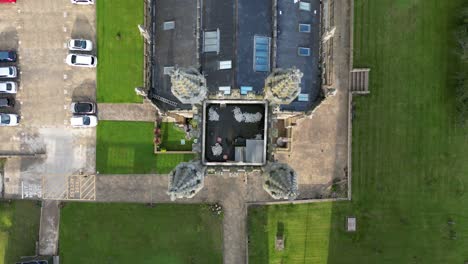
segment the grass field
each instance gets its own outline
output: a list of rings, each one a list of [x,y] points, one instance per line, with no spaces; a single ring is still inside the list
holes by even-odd
[[[35,254],[35,244],[38,239],[40,214],[40,207],[34,201],[16,201],[14,202],[0,202],[0,263],[15,263],[19,260],[21,256],[30,256]]]
[[[175,123],[163,122],[161,125],[161,130],[162,140],[160,146],[161,149],[165,149],[168,151],[192,151],[193,140],[186,140],[185,133],[184,131],[175,126]],[[185,146],[180,143],[183,138],[185,141]]]
[[[170,205],[158,204],[153,208],[140,204],[108,204],[68,203],[62,210],[61,214],[60,235],[60,261],[67,264],[98,263],[111,263],[116,264],[139,263],[143,264],[148,263],[183,264],[188,263],[199,264],[222,263],[222,217],[215,215],[204,205]]]
[[[98,65],[97,70],[97,101],[109,103],[138,103],[142,101],[140,97],[135,94],[134,89],[143,85],[143,40],[136,25],[143,24],[144,0],[126,1],[128,0],[102,0],[96,2],[97,18]]]
[[[154,150],[153,137],[154,123],[150,122],[103,121],[100,121],[97,130],[96,164],[97,170],[101,174],[122,174],[169,173],[176,165],[183,161],[188,161],[194,158],[192,154],[165,154],[155,155]]]
[[[370,95],[355,98],[355,116],[353,123],[353,201],[332,203],[289,206],[275,206],[251,208],[249,212],[250,245],[249,252],[251,264],[266,263],[462,263],[468,260],[468,148],[467,131],[455,126],[454,85],[453,74],[459,66],[453,52],[454,45],[452,32],[457,12],[464,0],[441,1],[437,0],[381,0],[377,1],[355,0],[355,67],[371,67]],[[273,249],[278,226],[283,226],[286,239],[286,248],[281,254]],[[351,234],[344,231],[346,215],[357,215],[358,232]]]

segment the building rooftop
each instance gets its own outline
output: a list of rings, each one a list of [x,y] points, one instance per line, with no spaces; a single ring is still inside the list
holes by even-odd
[[[157,88],[152,90],[153,94],[169,100],[176,103],[178,108],[187,109],[191,109],[191,105],[182,105],[171,92],[171,85],[170,78],[167,72],[170,68],[175,66],[182,67],[198,67],[196,35],[197,25],[197,1],[193,0],[189,1],[181,0],[159,0],[154,2],[154,9],[156,13],[154,17],[155,24],[153,30],[154,35],[153,74],[153,87]],[[166,109],[172,109],[176,106],[165,103],[161,103],[161,108]]]
[[[319,95],[320,89],[319,49],[320,45],[320,1],[311,0],[308,10],[301,10],[300,4],[293,1],[278,1],[277,18],[278,28],[276,66],[279,68],[284,68],[297,67],[303,74],[301,88],[301,95],[290,104],[281,106],[282,110],[297,111],[307,111]],[[301,47],[309,50],[309,56],[299,56],[299,50]],[[311,31],[309,32],[299,32],[302,31]]]
[[[307,0],[310,2],[279,1],[275,11],[272,0],[208,0],[200,1],[201,6],[197,9],[197,0],[157,0],[155,4],[154,51],[153,94],[165,98],[156,100],[162,109],[190,109],[191,106],[182,104],[172,95],[170,79],[164,72],[165,67],[195,67],[205,76],[209,92],[213,94],[223,91],[228,94],[232,89],[244,89],[262,94],[266,78],[274,68],[285,68],[296,67],[304,73],[302,80],[300,96],[289,105],[282,105],[282,110],[305,111],[309,109],[320,93],[319,47],[320,43],[320,0]],[[277,38],[272,34],[277,30]]]

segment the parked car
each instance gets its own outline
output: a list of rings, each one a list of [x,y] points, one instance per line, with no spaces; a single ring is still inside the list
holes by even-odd
[[[0,82],[0,93],[4,93],[15,94],[17,93],[17,86],[16,82],[11,81],[7,81],[5,82]]]
[[[18,115],[14,114],[12,114],[0,113],[0,126],[16,126],[19,124],[19,120]]]
[[[94,4],[95,1],[93,0],[71,0],[72,5],[73,4],[84,5],[90,5]]]
[[[73,115],[71,119],[71,126],[74,127],[93,127],[97,126],[98,120],[96,116],[92,115]]]
[[[82,39],[70,39],[68,43],[68,49],[71,50],[87,51],[91,51],[93,49],[93,45],[91,41],[90,40]]]
[[[17,70],[15,66],[9,66],[7,67],[0,67],[0,78],[16,78],[17,76]]]
[[[17,58],[17,55],[15,51],[1,50],[0,51],[0,62],[15,62]]]
[[[84,67],[96,67],[97,63],[97,59],[96,57],[92,55],[80,54],[69,54],[66,59],[66,63],[71,66]]]
[[[7,3],[16,3],[16,0],[0,0],[0,4]]]
[[[89,102],[72,102],[70,108],[73,114],[81,115],[84,114],[94,114],[96,111],[96,107],[95,103]]]
[[[12,98],[0,98],[0,108],[13,108],[15,104],[15,100]]]

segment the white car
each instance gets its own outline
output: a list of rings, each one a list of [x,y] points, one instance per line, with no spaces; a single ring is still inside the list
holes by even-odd
[[[94,4],[95,1],[93,0],[71,0],[72,5],[73,4],[84,5],[90,5]]]
[[[10,114],[0,113],[0,126],[16,126],[19,124],[19,120],[18,115],[14,114]]]
[[[5,82],[0,82],[0,93],[4,93],[15,94],[17,93],[17,87],[16,82],[11,81],[7,81]]]
[[[71,66],[84,67],[96,67],[97,63],[97,59],[96,57],[92,55],[80,54],[69,54],[66,58],[66,63]]]
[[[9,66],[7,67],[0,67],[0,78],[16,78],[17,76],[17,70],[15,66]]]
[[[76,115],[72,117],[70,122],[72,127],[93,127],[97,126],[98,120],[96,116],[92,115]]]
[[[91,51],[93,49],[93,45],[91,41],[90,40],[82,39],[70,39],[68,43],[68,49],[71,50],[87,51]]]

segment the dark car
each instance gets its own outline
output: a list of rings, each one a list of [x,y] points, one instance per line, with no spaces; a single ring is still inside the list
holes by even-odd
[[[15,103],[14,99],[12,98],[0,98],[0,108],[10,108],[14,107]]]
[[[15,62],[17,58],[17,55],[15,51],[0,51],[0,62]]]
[[[96,107],[95,103],[89,102],[73,102],[70,107],[73,114],[94,114],[96,111]]]

